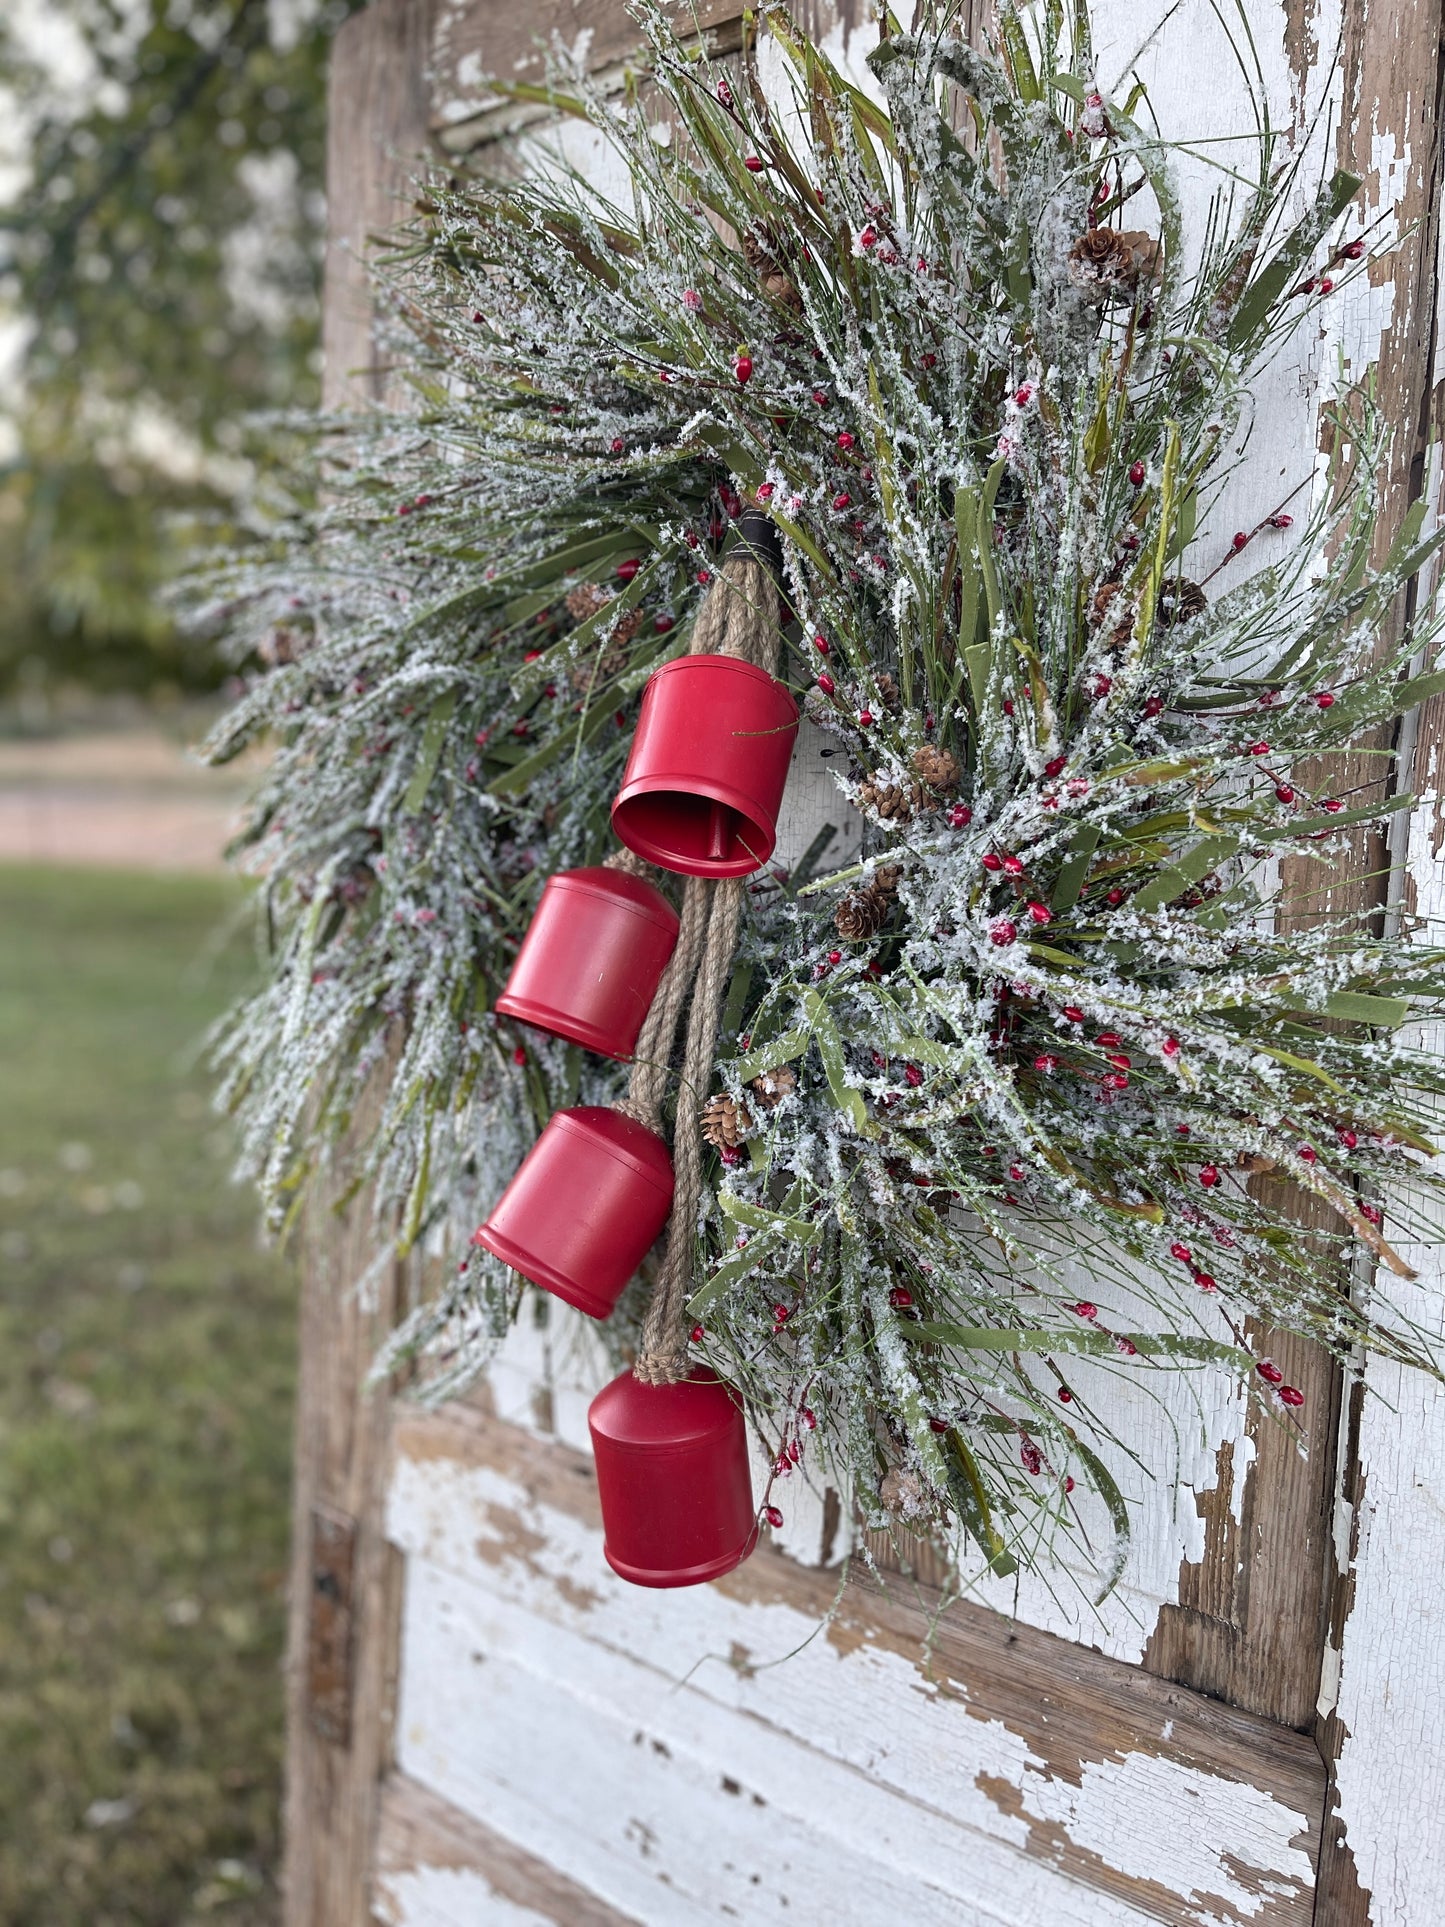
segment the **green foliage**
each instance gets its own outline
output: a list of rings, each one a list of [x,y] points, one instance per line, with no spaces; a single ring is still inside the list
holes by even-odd
[[[289,1442],[295,1344],[293,1282],[272,1256],[258,1251],[246,1199],[229,1180],[230,1134],[212,1122],[192,1047],[209,1014],[246,987],[255,966],[244,944],[216,945],[217,924],[237,910],[237,891],[217,881],[0,869],[0,1050],[7,1100],[0,1114],[0,1429],[0,1539],[0,1915],[9,1927],[163,1927],[204,1916],[251,1927],[276,1919]]]
[[[309,476],[262,545],[220,560],[202,590],[251,658],[246,694],[213,738],[218,757],[271,730],[279,744],[246,839],[267,880],[274,981],[223,1029],[217,1049],[272,1211],[286,1215],[396,1036],[370,1153],[384,1208],[461,1260],[452,1286],[404,1334],[452,1384],[480,1363],[517,1308],[517,1282],[463,1241],[551,1107],[617,1094],[616,1072],[487,1017],[545,873],[601,854],[636,695],[656,662],[683,646],[745,496],[773,517],[787,560],[784,666],[867,828],[861,864],[833,877],[760,876],[751,890],[717,1080],[753,1117],[747,1145],[710,1166],[693,1280],[700,1353],[739,1382],[782,1480],[822,1455],[871,1523],[938,1532],[995,1572],[1065,1560],[1090,1591],[1115,1583],[1127,1517],[1120,1403],[1178,1367],[1233,1369],[1291,1423],[1249,1321],[1440,1368],[1427,1338],[1341,1289],[1342,1268],[1364,1255],[1405,1270],[1380,1228],[1384,1200],[1410,1236],[1445,1073],[1398,1025],[1441,1008],[1445,955],[1423,929],[1384,940],[1363,916],[1322,921],[1307,946],[1275,929],[1260,866],[1285,850],[1329,884],[1352,862],[1350,833],[1410,799],[1332,795],[1304,773],[1437,686],[1438,612],[1399,634],[1392,613],[1438,543],[1410,524],[1382,565],[1370,561],[1387,434],[1366,384],[1336,398],[1330,460],[1289,539],[1284,505],[1237,544],[1212,518],[1258,380],[1329,271],[1342,280],[1365,247],[1333,229],[1355,186],[1342,176],[1311,192],[1265,134],[1225,180],[1190,258],[1168,144],[1090,90],[1088,47],[1009,16],[997,59],[964,45],[947,6],[875,53],[880,109],[770,6],[762,17],[791,66],[781,100],[713,68],[646,11],[651,76],[673,132],[655,140],[638,94],[620,115],[581,90],[549,96],[611,142],[632,186],[622,208],[560,162],[520,179],[433,184],[425,229],[398,246],[390,274],[418,407],[408,418],[318,429],[327,493]],[[1321,1201],[1330,1228],[1308,1238],[1244,1166],[1290,1171]],[[866,940],[834,917],[858,889],[886,899]],[[796,1082],[775,1104],[751,1080],[786,1062]],[[635,1332],[636,1301],[611,1323],[618,1342]]]
[[[326,48],[350,0],[327,0],[290,46],[275,42],[266,0],[228,0],[220,9],[160,4],[98,8],[67,1],[54,7],[43,34],[0,19],[0,90],[27,131],[30,180],[0,216],[0,304],[29,332],[12,422],[15,450],[0,476],[0,695],[24,665],[28,684],[81,681],[99,687],[212,686],[221,672],[213,652],[180,640],[156,596],[184,549],[177,522],[221,513],[246,472],[248,412],[315,401]],[[46,61],[46,45],[69,47],[66,80]]]

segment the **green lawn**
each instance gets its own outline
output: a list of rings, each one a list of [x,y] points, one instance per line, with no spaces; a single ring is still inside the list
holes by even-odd
[[[294,1283],[287,1266],[258,1247],[253,1196],[231,1183],[229,1133],[212,1115],[193,1047],[207,1023],[254,969],[248,939],[215,942],[239,898],[223,880],[0,868],[0,1921],[7,1927],[172,1927],[194,1920],[275,1921],[287,1491],[294,1362]]]

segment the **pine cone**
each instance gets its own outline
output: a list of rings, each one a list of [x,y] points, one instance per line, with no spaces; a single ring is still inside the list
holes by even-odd
[[[927,1500],[922,1482],[916,1473],[894,1468],[884,1476],[879,1485],[879,1499],[886,1509],[901,1521],[919,1520],[927,1512]]]
[[[749,1133],[753,1122],[747,1108],[728,1094],[722,1093],[707,1099],[700,1112],[702,1135],[707,1143],[717,1149],[732,1149]]]
[[[1157,279],[1161,269],[1160,243],[1145,231],[1124,231],[1096,226],[1078,238],[1070,249],[1067,268],[1069,282],[1097,302],[1127,302],[1133,299],[1142,282]]]
[[[263,664],[268,667],[278,667],[287,665],[295,661],[301,649],[300,641],[294,630],[278,624],[257,644],[257,652]]]
[[[937,791],[949,792],[956,788],[961,774],[959,763],[952,752],[940,746],[924,745],[913,753],[911,766],[916,775],[926,784]]]
[[[876,684],[880,700],[886,709],[893,714],[900,713],[901,701],[897,680],[891,672],[883,671],[876,676]]]
[[[835,913],[835,926],[840,936],[849,941],[865,941],[877,935],[885,922],[895,896],[899,871],[895,868],[880,869],[871,884],[845,898]]]
[[[804,304],[797,288],[780,263],[779,256],[786,252],[786,244],[776,230],[764,229],[759,232],[745,233],[742,238],[743,253],[749,267],[759,278],[766,293],[796,314],[802,314]]]
[[[1110,633],[1110,639],[1117,646],[1123,646],[1132,636],[1134,619],[1132,610],[1126,602],[1120,603],[1124,586],[1117,580],[1107,580],[1099,585],[1094,594],[1091,610],[1091,623],[1097,629],[1110,618],[1111,609],[1122,607],[1124,613],[1116,618]]]
[[[782,1065],[773,1070],[763,1073],[751,1081],[750,1088],[754,1091],[765,1108],[772,1109],[795,1090],[797,1081],[796,1074],[790,1065]]]
[[[1208,600],[1202,588],[1196,583],[1182,577],[1164,583],[1159,595],[1157,613],[1161,627],[1170,628],[1186,623],[1204,613],[1208,606]]]
[[[857,794],[857,803],[860,808],[872,811],[885,820],[905,822],[922,811],[936,807],[920,782],[894,782],[881,775],[862,784]]]
[[[589,619],[610,600],[608,593],[594,583],[583,583],[573,588],[565,597],[565,606],[569,614],[579,622]]]
[[[578,695],[587,695],[595,685],[608,683],[623,672],[628,662],[628,650],[614,639],[598,659],[590,656],[572,667],[569,677],[570,685]]]

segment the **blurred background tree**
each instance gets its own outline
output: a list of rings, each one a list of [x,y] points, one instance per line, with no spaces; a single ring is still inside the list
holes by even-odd
[[[0,704],[44,715],[69,688],[159,696],[208,688],[224,673],[213,654],[178,637],[154,593],[176,564],[187,513],[223,508],[247,473],[246,416],[257,410],[308,405],[317,399],[325,66],[330,37],[359,0],[9,0],[0,11]]]

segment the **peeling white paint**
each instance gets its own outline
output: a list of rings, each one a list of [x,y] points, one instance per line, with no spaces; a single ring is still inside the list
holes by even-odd
[[[375,1900],[377,1916],[390,1927],[556,1927],[555,1918],[501,1896],[479,1872],[448,1867],[422,1866],[411,1870],[385,1873],[378,1878]]]

